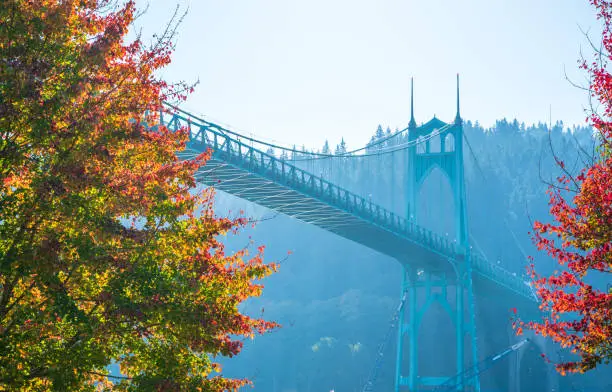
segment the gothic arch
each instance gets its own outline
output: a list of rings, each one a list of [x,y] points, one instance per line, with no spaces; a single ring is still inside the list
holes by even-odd
[[[465,226],[465,204],[463,184],[463,173],[462,150],[457,146],[453,145],[453,151],[447,151],[446,143],[451,146],[450,140],[456,140],[462,131],[461,123],[448,124],[434,117],[431,121],[419,127],[415,127],[411,136],[411,140],[421,142],[426,139],[427,148],[424,152],[423,143],[418,144],[409,151],[409,165],[411,166],[407,186],[409,190],[408,201],[408,217],[417,220],[419,207],[422,203],[421,196],[423,186],[430,174],[438,169],[442,172],[450,189],[453,211],[447,212],[445,211],[443,215],[455,216],[456,226],[454,230],[445,230],[445,232],[454,232],[458,243],[467,245],[467,232],[463,226]],[[438,135],[440,129],[444,130]]]
[[[404,322],[403,315],[399,323],[403,324],[397,345],[398,361],[396,368],[396,391],[405,386],[415,391],[421,386],[439,385],[441,379],[457,373],[456,369],[464,369],[466,364],[466,348],[469,343],[472,361],[477,361],[476,344],[476,335],[469,325],[474,317],[473,305],[465,307],[466,298],[470,302],[471,280],[466,279],[469,256],[468,232],[466,214],[465,188],[463,182],[463,152],[460,144],[455,147],[452,153],[444,151],[444,138],[447,133],[452,133],[460,141],[463,130],[459,110],[459,92],[457,88],[457,113],[453,123],[445,123],[435,117],[427,123],[417,126],[414,116],[413,97],[411,84],[411,117],[408,126],[408,138],[412,145],[408,150],[408,172],[406,177],[407,199],[407,218],[418,225],[422,225],[417,218],[420,199],[419,194],[424,183],[434,170],[439,169],[447,179],[445,183],[449,185],[452,202],[452,221],[457,238],[455,246],[455,262],[448,260],[455,273],[453,290],[455,294],[453,299],[442,296],[440,302],[431,298],[428,302],[444,309],[444,302],[450,306],[454,302],[454,310],[440,313],[450,313],[455,337],[455,358],[450,362],[455,362],[455,371],[446,368],[444,377],[429,377],[419,375],[418,362],[418,327],[413,323],[420,318],[418,308],[415,303],[417,287],[423,287],[415,281],[412,269],[405,265],[402,285],[408,290],[411,303],[406,309],[410,314],[410,324]],[[408,363],[408,377],[404,377],[406,369],[402,366],[403,358],[403,338],[406,334],[409,338]],[[450,286],[445,279],[441,284],[443,291]],[[423,138],[429,138],[426,149],[422,147]],[[466,333],[469,333],[469,342],[466,341]],[[435,139],[439,144],[434,146]]]
[[[416,148],[416,153],[420,155],[421,154],[425,154],[427,151],[426,141],[424,137],[423,136],[419,136],[416,140],[417,143]]]
[[[453,134],[449,132],[444,138],[444,152],[454,152],[455,150],[455,139]]]
[[[440,163],[435,162],[430,164],[425,171],[421,173],[416,182],[417,189],[420,189],[425,181],[434,171],[439,170],[443,175],[452,191],[454,185],[452,181],[452,175],[439,164]]]
[[[420,322],[417,329],[417,335],[420,343],[419,347],[418,360],[421,376],[438,377],[458,373],[456,365],[456,348],[455,317],[454,312],[450,312],[448,302],[445,306],[440,300],[433,300],[419,317]],[[441,356],[432,355],[432,351],[445,353]]]
[[[440,136],[440,134],[438,134],[438,129],[434,129],[430,135],[429,140],[429,153],[441,153],[442,151],[442,140]]]
[[[426,171],[418,181],[416,198],[415,203],[419,225],[440,235],[445,236],[447,240],[452,241],[457,238],[457,232],[454,218],[456,211],[456,202],[454,198],[453,185],[449,173],[437,164],[432,164]]]

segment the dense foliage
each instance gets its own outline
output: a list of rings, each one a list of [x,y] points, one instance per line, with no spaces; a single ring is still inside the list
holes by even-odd
[[[171,60],[173,29],[171,25],[149,48],[140,41],[126,42],[126,34],[136,12],[133,0],[120,7],[111,0],[7,0],[0,4],[0,390],[90,390],[106,387],[116,390],[229,390],[248,382],[212,376],[219,368],[210,355],[234,356],[243,346],[235,335],[252,337],[254,332],[264,332],[275,324],[240,314],[237,306],[248,297],[259,295],[262,287],[254,281],[271,273],[275,266],[262,263],[262,248],[249,260],[245,250],[227,256],[217,236],[239,229],[247,220],[215,217],[212,210],[212,192],[208,190],[194,192],[194,174],[207,160],[206,153],[188,162],[179,161],[174,153],[185,148],[186,131],[173,133],[162,127],[151,129],[144,125],[155,123],[161,99],[180,99],[188,87],[181,84],[169,86],[154,75]],[[106,370],[112,362],[118,363],[123,376],[108,378]]]
[[[532,271],[543,308],[549,316],[541,322],[530,322],[524,325],[540,334],[550,337],[579,355],[579,359],[562,362],[557,367],[560,372],[583,372],[592,369],[602,362],[609,363],[612,358],[612,291],[595,287],[585,280],[587,273],[604,275],[609,282],[612,271],[612,130],[612,77],[607,66],[612,57],[612,2],[607,1],[591,0],[603,25],[602,49],[596,52],[594,62],[583,62],[582,66],[591,76],[589,89],[592,95],[603,107],[603,112],[592,110],[588,118],[597,131],[601,144],[586,166],[576,174],[568,168],[563,160],[558,159],[557,163],[564,172],[550,188],[550,213],[555,221],[551,223],[536,222],[534,226],[534,239],[539,249],[543,249],[560,264],[562,271],[547,277],[538,275]]]

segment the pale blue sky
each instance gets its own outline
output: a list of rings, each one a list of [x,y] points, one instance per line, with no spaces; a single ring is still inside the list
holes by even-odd
[[[162,29],[176,3],[189,7],[189,12],[180,28],[173,64],[163,73],[170,80],[201,81],[183,107],[207,118],[268,140],[319,148],[327,138],[333,146],[344,136],[350,148],[365,144],[378,124],[403,128],[409,121],[409,89],[411,76],[415,78],[415,109],[417,122],[427,121],[435,114],[443,120],[453,120],[455,112],[455,74],[461,74],[461,109],[463,118],[489,125],[504,116],[528,123],[548,121],[551,104],[553,121],[562,120],[567,124],[584,123],[587,98],[584,92],[571,86],[564,76],[564,68],[572,79],[585,83],[585,73],[577,69],[580,48],[590,58],[592,52],[579,28],[590,29],[597,40],[599,30],[594,11],[586,0],[192,0],[149,0],[149,12],[137,22],[147,36]],[[139,7],[148,1],[138,0]]]

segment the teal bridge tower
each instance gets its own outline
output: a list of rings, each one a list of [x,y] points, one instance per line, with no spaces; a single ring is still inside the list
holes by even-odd
[[[454,209],[454,221],[456,236],[455,252],[445,265],[422,264],[418,262],[402,263],[403,271],[402,293],[408,293],[408,305],[403,307],[399,317],[396,370],[396,384],[395,391],[399,392],[405,386],[411,391],[443,384],[447,378],[429,377],[420,377],[418,365],[418,332],[423,315],[434,302],[438,302],[451,318],[456,335],[456,367],[459,371],[464,368],[465,344],[466,334],[469,338],[469,347],[472,363],[477,363],[477,352],[471,260],[469,243],[463,157],[463,128],[460,114],[459,79],[457,74],[457,108],[455,120],[449,124],[435,118],[418,127],[414,117],[414,89],[411,81],[411,117],[408,128],[409,141],[416,142],[408,148],[408,184],[407,217],[414,224],[418,224],[418,199],[419,191],[425,179],[434,168],[439,168],[447,178],[451,186]],[[479,378],[473,378],[468,386],[460,379],[457,385],[457,390],[467,390],[480,391]],[[421,304],[417,303],[417,294],[419,287],[426,295]],[[454,301],[449,300],[449,290],[454,290]],[[405,362],[408,362],[408,374],[403,372]],[[439,292],[434,292],[434,288],[440,288]],[[404,351],[406,340],[408,349]],[[429,137],[433,133],[436,137]]]
[[[305,152],[287,148],[253,138],[206,120],[168,104],[160,114],[160,123],[172,130],[188,128],[189,134],[187,150],[178,154],[184,160],[209,149],[212,153],[211,158],[195,177],[199,182],[313,225],[392,257],[402,265],[401,303],[394,321],[397,336],[395,374],[395,392],[433,390],[478,361],[475,303],[475,293],[483,297],[495,292],[510,297],[516,302],[536,307],[536,299],[530,285],[519,276],[489,261],[482,255],[472,251],[469,241],[464,174],[463,127],[459,107],[459,79],[457,75],[457,103],[455,120],[447,123],[435,118],[417,127],[414,115],[414,91],[411,83],[411,116],[408,126],[390,137],[407,134],[407,142],[397,148],[407,151],[407,188],[406,213],[399,214],[374,203],[371,199],[354,193],[300,166],[295,157]],[[449,316],[456,339],[456,372],[442,377],[427,377],[420,373],[418,357],[419,349],[418,332],[426,312],[437,302]],[[419,225],[418,196],[423,182],[434,169],[439,169],[447,178],[452,191],[456,237],[454,241]],[[478,377],[463,380],[460,376],[453,390],[481,392]],[[376,154],[363,148],[341,154],[342,159]],[[308,153],[312,158],[321,159],[333,156],[325,153]],[[269,152],[270,148],[282,149],[281,157]]]

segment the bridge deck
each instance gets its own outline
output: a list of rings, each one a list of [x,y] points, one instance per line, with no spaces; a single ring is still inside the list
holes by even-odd
[[[195,152],[203,152],[210,148],[213,152],[211,160],[197,173],[197,181],[303,221],[312,224],[390,256],[403,263],[409,263],[418,267],[452,270],[452,264],[463,257],[457,246],[446,238],[424,228],[326,180],[240,141],[233,132],[177,109],[168,120],[168,114],[162,114],[162,123],[172,130],[187,126],[190,130],[189,149]],[[517,276],[489,262],[478,255],[472,254],[472,264],[476,286],[484,284],[490,287],[503,287],[527,299],[533,300],[531,288]],[[188,158],[190,153],[183,153],[183,158]]]

